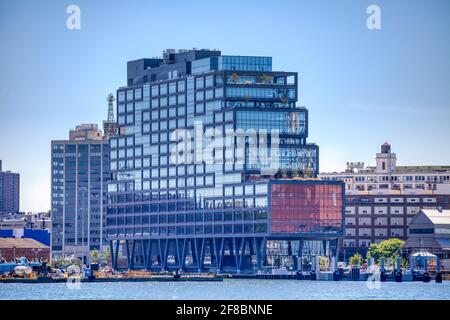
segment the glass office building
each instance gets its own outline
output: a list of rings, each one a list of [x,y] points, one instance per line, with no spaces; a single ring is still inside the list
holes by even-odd
[[[69,140],[55,140],[51,142],[52,174],[52,181],[51,185],[52,191],[52,253],[55,258],[73,257],[89,261],[89,252],[94,249],[103,250],[107,248],[106,235],[104,231],[106,210],[107,182],[110,177],[109,168],[109,148],[108,139],[104,138],[102,133],[96,124],[84,124],[71,131]]]
[[[299,241],[305,239],[335,239],[342,234],[342,183],[295,179],[317,177],[319,150],[317,145],[305,142],[308,136],[308,110],[298,106],[297,72],[272,71],[272,57],[226,56],[215,50],[166,50],[163,58],[143,59],[128,62],[127,86],[117,89],[119,135],[109,137],[111,180],[108,185],[107,234],[115,268],[159,270],[165,269],[200,270],[208,269],[238,271],[263,268],[267,242],[273,239]],[[291,197],[292,193],[278,192],[276,187],[279,183],[293,185],[306,185],[302,192],[308,192],[304,199],[309,204],[286,215],[275,202],[276,216],[283,221],[296,224],[294,229],[284,228],[282,222],[272,225],[271,193],[281,197]],[[303,224],[311,226],[305,229],[299,228]]]

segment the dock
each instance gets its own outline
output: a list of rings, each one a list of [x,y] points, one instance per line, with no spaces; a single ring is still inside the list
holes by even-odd
[[[83,283],[90,282],[94,283],[95,282],[198,282],[223,281],[223,277],[211,276],[192,276],[182,276],[178,277],[168,276],[156,276],[148,277],[132,278],[116,277],[94,278],[77,278],[73,277],[63,278],[39,277],[35,279],[29,278],[0,278],[0,283],[62,283],[79,279],[79,281]]]

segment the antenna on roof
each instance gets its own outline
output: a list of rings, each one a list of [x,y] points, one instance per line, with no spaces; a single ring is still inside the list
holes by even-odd
[[[115,120],[114,111],[114,103],[115,99],[114,95],[110,93],[107,97],[108,105],[108,113],[107,120],[103,122],[104,131],[104,135],[107,137],[116,134],[117,128],[117,124]]]
[[[107,122],[115,122],[114,112],[114,108],[113,104],[115,100],[114,96],[111,92],[107,97],[108,105],[108,113]]]

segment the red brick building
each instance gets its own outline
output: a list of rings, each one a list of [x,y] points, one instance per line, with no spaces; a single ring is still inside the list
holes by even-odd
[[[13,261],[17,258],[25,257],[30,261],[37,260],[50,261],[50,248],[47,246],[33,239],[27,238],[0,238],[0,257],[4,259],[9,262]]]

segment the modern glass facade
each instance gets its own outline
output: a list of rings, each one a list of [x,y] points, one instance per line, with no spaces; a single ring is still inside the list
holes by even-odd
[[[69,140],[52,141],[52,167],[52,250],[55,257],[73,256],[86,259],[91,249],[103,250],[106,246],[104,229],[106,208],[107,182],[110,177],[109,170],[109,146],[107,140],[83,140],[79,141]]]
[[[301,176],[314,177],[318,174],[318,145],[305,143],[308,133],[308,113],[305,108],[296,106],[297,96],[297,72],[272,72],[272,58],[265,57],[222,56],[213,51],[201,52],[194,51],[182,55],[203,58],[185,61],[186,66],[179,67],[177,53],[173,58],[175,62],[166,61],[151,69],[141,70],[150,78],[157,77],[155,81],[141,82],[142,76],[133,69],[133,75],[128,75],[128,86],[117,90],[118,109],[117,116],[120,134],[110,138],[111,180],[108,187],[107,236],[110,241],[115,267],[162,269],[177,266],[182,269],[192,267],[203,269],[205,251],[210,263],[219,269],[231,266],[239,270],[241,265],[230,263],[245,258],[237,252],[239,246],[249,246],[254,254],[270,234],[269,186],[272,180],[289,170]],[[269,162],[258,154],[265,145],[268,149],[267,156],[277,160]],[[216,147],[223,137],[224,145],[231,141],[231,146],[222,149]],[[244,132],[243,136],[225,136],[227,132]],[[206,154],[211,154],[213,161],[208,161]],[[167,70],[167,76],[162,74],[161,69]],[[173,161],[181,157],[184,161]]]

